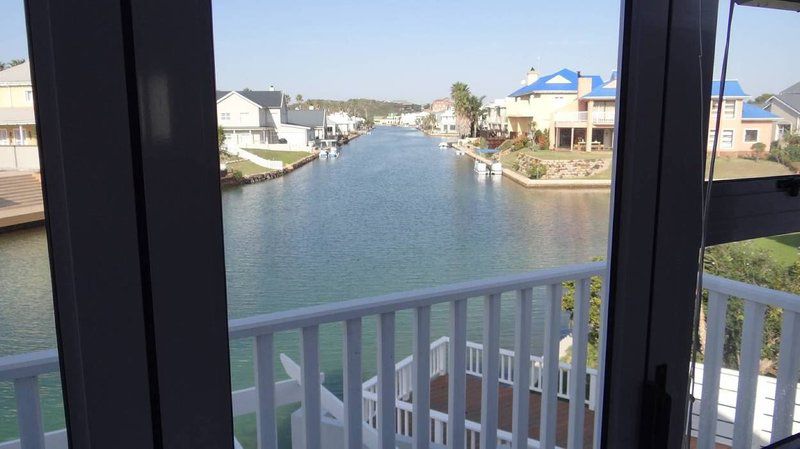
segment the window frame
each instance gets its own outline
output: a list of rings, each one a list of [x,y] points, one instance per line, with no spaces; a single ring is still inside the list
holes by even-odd
[[[755,143],[760,142],[760,130],[756,128],[745,128],[743,134],[743,142],[746,143]],[[753,131],[757,134],[754,140],[748,140],[747,137],[747,133],[751,131]]]

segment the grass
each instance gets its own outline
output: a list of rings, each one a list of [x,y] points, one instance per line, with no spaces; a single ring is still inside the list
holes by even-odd
[[[800,233],[795,234],[789,234],[762,238],[751,240],[754,246],[769,252],[774,260],[786,266],[791,265],[797,261],[799,257],[798,248],[800,248]]]
[[[240,161],[227,163],[227,167],[229,172],[239,171],[245,176],[247,176],[269,172],[274,171],[260,166],[250,161],[246,160],[242,160]]]
[[[247,151],[267,160],[275,160],[280,161],[287,165],[292,164],[310,155],[308,152],[296,151],[279,151],[259,149],[244,149]]]
[[[715,170],[715,179],[726,179],[749,178],[775,176],[791,174],[791,171],[783,165],[773,161],[765,160],[756,161],[751,159],[739,158],[728,158],[722,157],[717,159]]]

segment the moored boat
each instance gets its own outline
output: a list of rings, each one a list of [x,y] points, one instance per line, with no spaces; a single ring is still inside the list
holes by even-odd
[[[474,164],[474,169],[475,173],[482,175],[484,175],[488,174],[487,165],[484,163],[479,161],[475,161]]]
[[[494,175],[502,175],[502,163],[498,162],[494,162],[491,166],[491,174]]]

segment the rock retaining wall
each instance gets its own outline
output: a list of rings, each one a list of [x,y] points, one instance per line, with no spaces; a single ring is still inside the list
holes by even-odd
[[[319,154],[316,152],[292,164],[287,165],[282,169],[264,173],[246,176],[239,178],[229,175],[221,178],[221,185],[225,186],[251,184],[271,180],[285,175],[310,162],[319,157]]]
[[[546,160],[540,159],[524,154],[520,154],[516,161],[518,165],[517,171],[526,176],[529,169],[535,161],[539,162],[547,167],[547,174],[541,179],[545,180],[552,179],[562,179],[585,178],[591,176],[609,168],[611,163],[611,159],[586,159],[564,160]]]

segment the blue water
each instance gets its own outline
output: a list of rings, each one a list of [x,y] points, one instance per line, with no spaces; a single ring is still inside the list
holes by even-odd
[[[229,316],[235,318],[319,304],[586,261],[605,254],[609,203],[608,191],[528,190],[506,179],[479,177],[472,172],[472,159],[438,148],[438,140],[404,128],[379,128],[343,147],[340,158],[316,161],[284,177],[264,183],[224,189],[223,196]],[[55,346],[45,235],[42,228],[0,235],[0,356]],[[326,387],[339,394],[341,390],[341,325],[329,325],[321,327],[321,366],[326,375]],[[252,386],[251,345],[247,340],[231,343],[232,388]],[[43,406],[48,430],[64,426],[57,376],[43,378]],[[4,382],[0,386],[0,442],[16,436],[16,423],[11,386]],[[374,375],[374,320],[364,320],[364,377]],[[410,314],[397,315],[397,359],[410,353]],[[469,303],[469,338],[479,341],[482,301],[474,300]],[[276,350],[297,358],[297,333],[291,332],[276,336]],[[510,302],[503,301],[502,345],[510,345],[513,317]],[[432,334],[435,339],[447,332],[446,308],[433,309]],[[237,433],[246,445],[253,437],[252,416],[236,419]],[[533,352],[541,346],[541,310],[534,306]],[[289,407],[280,412],[282,445],[287,444]],[[278,378],[286,377],[278,367]]]

